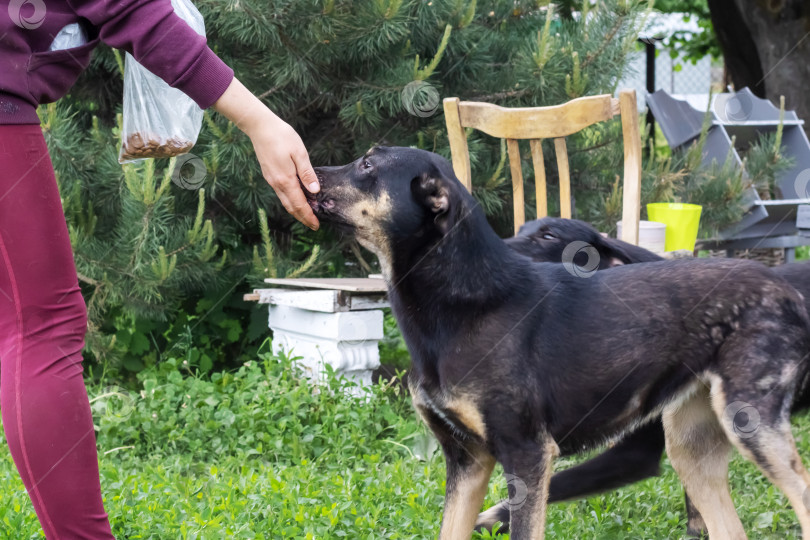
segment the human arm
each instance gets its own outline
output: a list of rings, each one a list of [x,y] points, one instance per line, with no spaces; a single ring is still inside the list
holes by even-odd
[[[318,192],[320,187],[302,140],[292,127],[279,118],[235,78],[213,107],[237,125],[251,139],[264,176],[267,181],[276,192],[284,208],[301,222],[314,230],[318,229],[319,223],[307,201],[298,179],[312,193]]]
[[[317,229],[319,225],[299,185],[298,178],[312,192],[318,192],[318,182],[301,139],[290,126],[281,120],[235,78],[231,69],[208,47],[205,37],[201,36],[174,12],[170,0],[132,0],[125,2],[110,0],[66,0],[74,11],[89,21],[98,30],[100,39],[108,45],[125,50],[150,71],[189,96],[203,109],[212,107],[237,124],[251,139],[264,176],[288,211],[310,228]]]

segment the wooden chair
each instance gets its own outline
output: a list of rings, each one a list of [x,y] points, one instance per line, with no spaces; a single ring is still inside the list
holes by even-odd
[[[565,137],[596,123],[621,115],[624,151],[622,239],[637,245],[640,213],[641,161],[641,146],[635,90],[622,90],[618,99],[608,95],[582,97],[558,106],[530,108],[504,108],[490,103],[463,102],[456,98],[445,98],[444,109],[455,174],[469,191],[472,187],[470,163],[465,128],[474,128],[494,137],[506,139],[512,179],[515,233],[525,221],[523,178],[518,140],[529,139],[534,170],[538,219],[547,215],[546,178],[541,140],[553,138],[560,179],[561,217],[572,218],[569,164]]]

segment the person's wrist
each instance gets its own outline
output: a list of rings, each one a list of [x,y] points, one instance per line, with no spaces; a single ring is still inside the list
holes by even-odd
[[[237,123],[237,127],[249,137],[253,139],[259,131],[277,128],[285,123],[274,113],[257,99],[257,106],[251,107],[249,112],[243,117],[242,121]]]
[[[247,89],[238,79],[234,78],[230,86],[215,104],[213,108],[234,123],[237,127],[251,138],[261,129],[266,129],[267,125],[274,126],[284,122],[277,116],[260,100]]]

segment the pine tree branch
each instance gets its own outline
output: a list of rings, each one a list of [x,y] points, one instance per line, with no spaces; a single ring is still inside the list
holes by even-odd
[[[167,257],[172,257],[170,256],[175,255],[184,251],[190,247],[192,246],[190,244],[186,244],[166,254]]]
[[[279,85],[272,87],[258,96],[257,95],[258,99],[263,99],[275,93],[282,88]]]
[[[619,17],[616,22],[604,39],[598,50],[591,54],[582,62],[580,69],[584,69],[592,62],[602,54],[618,32],[624,23],[624,17]]]
[[[573,150],[569,150],[569,156],[580,153],[587,152],[608,146],[616,144],[620,139],[619,137],[616,137],[591,146]]]
[[[85,275],[79,272],[77,272],[78,280],[98,288],[101,284],[102,283]]]

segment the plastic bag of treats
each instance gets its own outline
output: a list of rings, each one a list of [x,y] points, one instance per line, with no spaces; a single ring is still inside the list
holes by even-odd
[[[138,63],[131,55],[127,53],[125,62],[124,81],[122,142],[118,162],[124,163],[147,158],[161,158],[172,157],[188,153],[196,143],[202,124],[203,112],[196,103],[182,92],[172,87]],[[176,14],[186,21],[198,34],[205,36],[204,18],[190,0],[171,0]]]

